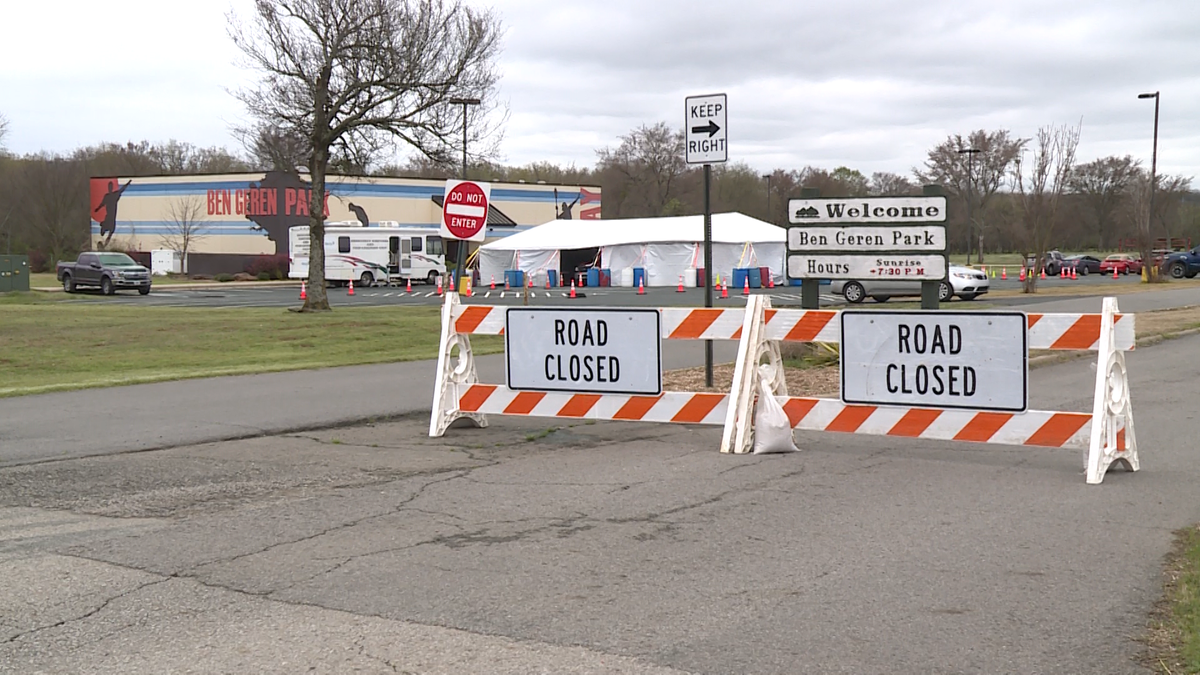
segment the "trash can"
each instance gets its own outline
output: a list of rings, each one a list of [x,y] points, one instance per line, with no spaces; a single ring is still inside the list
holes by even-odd
[[[636,267],[633,270],[633,284],[634,288],[646,285],[646,277],[644,268]]]
[[[600,287],[600,269],[592,267],[587,269],[586,284],[589,287]]]
[[[472,287],[472,279],[470,275],[466,275],[458,278],[458,291],[460,295],[467,295]]]
[[[548,269],[547,272],[550,287],[559,287],[559,271],[554,269]]]
[[[707,279],[706,270],[703,268],[696,268],[696,287],[701,288],[706,287],[707,283]]]
[[[760,267],[759,270],[760,274],[759,278],[760,286],[758,287],[765,288],[771,286],[771,272],[769,267]]]
[[[599,285],[603,287],[609,287],[612,285],[611,278],[611,270],[606,268],[600,270],[600,277],[599,279],[600,283]]]
[[[505,270],[505,283],[511,288],[520,288],[524,286],[524,274],[522,270]]]

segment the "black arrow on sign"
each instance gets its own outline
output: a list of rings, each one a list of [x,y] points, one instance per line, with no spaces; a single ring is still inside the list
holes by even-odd
[[[710,120],[708,124],[704,126],[695,126],[691,127],[691,133],[696,134],[700,134],[707,131],[710,138],[716,134],[721,129],[714,121]]]

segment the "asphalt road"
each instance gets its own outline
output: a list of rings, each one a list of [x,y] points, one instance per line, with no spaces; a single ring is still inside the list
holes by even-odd
[[[86,292],[87,300],[131,305],[205,307],[286,307],[299,305],[299,288],[291,286],[268,286],[240,287],[232,283],[227,286],[193,289],[180,285],[165,285],[154,289],[150,295],[144,297],[130,291],[108,297]],[[642,296],[633,288],[613,287],[591,288],[577,288],[577,299],[569,299],[570,289],[529,288],[529,303],[539,305],[578,304],[618,304],[622,306],[704,306],[704,289],[690,288],[681,293],[674,287],[650,287]],[[357,288],[353,297],[346,288],[328,288],[331,304],[338,306],[437,305],[441,299],[434,288],[416,284],[409,293],[404,286]],[[1138,276],[1130,275],[1117,278],[1090,275],[1073,280],[1050,278],[1040,282],[1046,289],[1110,287],[1121,288],[1140,283]],[[486,285],[477,289],[467,302],[495,304],[523,304],[526,294],[521,290],[490,289]],[[769,293],[777,305],[801,305],[800,287],[780,286],[773,289],[752,289],[753,293]],[[1012,277],[1008,280],[990,279],[992,290],[1019,289],[1021,283]],[[827,286],[822,288],[822,305],[846,304],[841,297],[830,294]],[[736,304],[744,290],[729,288],[729,299],[722,300],[715,291],[716,303]]]
[[[1141,673],[1139,636],[1161,588],[1161,562],[1176,528],[1200,520],[1200,467],[1193,439],[1200,386],[1193,364],[1200,335],[1136,350],[1128,359],[1143,471],[1112,472],[1102,486],[1085,486],[1078,452],[815,434],[801,435],[802,453],[780,456],[721,456],[717,429],[587,422],[550,432],[549,420],[494,419],[489,430],[454,429],[443,439],[426,439],[423,415],[382,424],[2,468],[0,482],[0,673],[384,673],[595,674],[1076,673],[1094,675]],[[1095,374],[1084,360],[1033,370],[1033,407],[1087,410]],[[320,409],[309,397],[316,388],[340,398],[338,373],[307,373],[309,390],[257,389],[251,378],[224,379],[225,391],[249,409],[267,395],[250,417],[268,419],[289,401]],[[174,399],[167,416],[198,417],[179,385],[115,389],[112,404],[58,409],[58,420],[127,408],[130,400]]]

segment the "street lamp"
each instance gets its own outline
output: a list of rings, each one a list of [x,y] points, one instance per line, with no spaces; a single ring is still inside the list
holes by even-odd
[[[771,206],[771,182],[772,174],[765,174],[762,176],[766,179],[767,189],[767,214],[768,222],[773,222],[770,206]]]
[[[970,265],[972,239],[971,203],[973,198],[972,189],[972,171],[973,157],[981,151],[975,148],[958,149],[958,154],[966,154],[968,158],[967,185],[967,241],[968,245],[967,258],[967,264]],[[980,242],[979,258],[979,262],[982,263],[982,242]]]
[[[1154,214],[1154,207],[1156,184],[1156,163],[1158,130],[1159,108],[1159,102],[1160,96],[1158,91],[1151,93],[1143,93],[1138,95],[1138,99],[1148,99],[1153,98],[1155,101],[1155,108],[1153,142],[1151,179],[1149,205],[1149,217],[1147,223],[1147,238]],[[1170,241],[1168,239],[1166,248],[1170,248]]]
[[[467,105],[480,105],[481,99],[474,97],[469,98],[459,97],[448,98],[450,104],[463,106],[463,135],[461,180],[467,180],[467,143],[468,139],[467,132],[468,116]],[[457,241],[457,278],[460,279],[465,272],[465,266],[466,260],[465,255],[468,245],[466,241]]]

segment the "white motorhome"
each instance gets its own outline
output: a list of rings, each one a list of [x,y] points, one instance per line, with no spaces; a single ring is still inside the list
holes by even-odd
[[[382,221],[364,228],[359,221],[327,222],[325,229],[325,277],[327,281],[347,283],[351,280],[364,287],[380,283],[402,283],[410,279],[434,284],[445,269],[444,246],[437,227],[403,227],[393,221]],[[309,229],[307,225],[290,227],[290,252],[289,279],[307,279],[309,268]]]

